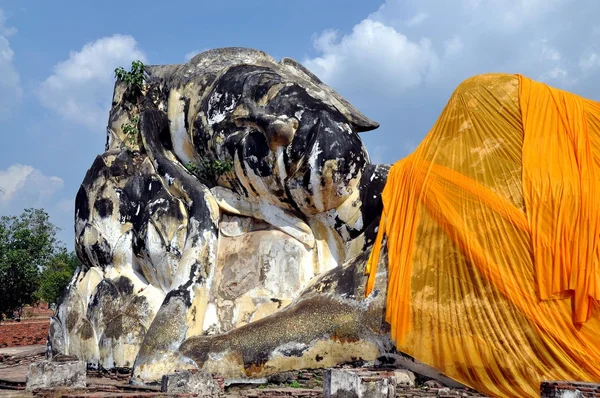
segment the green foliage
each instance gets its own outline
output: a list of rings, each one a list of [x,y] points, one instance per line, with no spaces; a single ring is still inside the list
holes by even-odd
[[[123,67],[119,67],[115,69],[115,76],[117,79],[129,84],[131,86],[141,89],[144,83],[144,65],[140,60],[132,62],[130,71],[126,71]]]
[[[27,209],[19,216],[0,216],[0,322],[5,315],[12,318],[14,313],[21,318],[24,305],[33,304],[40,299],[50,303],[57,302],[80,262],[74,252],[68,253],[56,239],[57,227],[52,224],[47,213],[42,209]]]
[[[81,264],[78,258],[74,252],[67,252],[63,247],[50,259],[49,263],[41,273],[40,284],[38,294],[41,299],[48,303],[57,303],[72,278],[75,271]]]
[[[43,209],[27,209],[19,216],[0,216],[0,321],[5,316],[11,316],[16,310],[20,318],[24,304],[33,304],[36,300],[36,291],[39,285],[40,271],[46,267],[54,255],[57,228],[50,222],[48,214]]]
[[[139,112],[139,103],[138,103],[142,89],[144,85],[144,65],[140,60],[132,62],[130,71],[126,71],[122,66],[115,69],[115,77],[119,80],[124,82],[134,89],[134,96],[132,101],[131,97],[128,101],[132,103],[134,109],[137,108],[137,112]],[[123,123],[121,127],[123,132],[126,136],[126,140],[129,145],[132,146],[136,144],[139,134],[139,115],[131,118],[131,123]]]
[[[198,163],[188,163],[186,166],[187,170],[189,171],[201,180],[210,184],[215,185],[219,177],[233,169],[233,163],[227,160],[223,161],[218,159],[208,158],[204,158]]]
[[[123,133],[127,136],[127,140],[130,145],[132,145],[136,143],[139,132],[139,115],[132,118],[131,123],[125,123],[121,126]]]
[[[301,384],[296,380],[294,380],[290,383],[290,387],[293,388],[302,388]]]

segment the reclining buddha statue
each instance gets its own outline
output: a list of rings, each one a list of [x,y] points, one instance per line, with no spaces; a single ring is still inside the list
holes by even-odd
[[[393,165],[373,165],[358,134],[379,127],[304,67],[290,58],[277,62],[259,50],[228,48],[202,52],[184,65],[144,66],[143,82],[117,79],[108,124],[106,150],[92,164],[76,197],[75,229],[77,254],[82,261],[51,320],[48,353],[74,355],[96,368],[132,368],[132,382],[152,382],[173,371],[196,368],[234,378],[263,376],[289,370],[330,367],[351,361],[393,358],[397,364],[416,367],[449,383],[453,380],[494,396],[537,396],[539,382],[546,379],[600,380],[600,275],[598,238],[600,233],[600,104],[513,74],[478,75],[459,84],[435,125],[415,152]]]

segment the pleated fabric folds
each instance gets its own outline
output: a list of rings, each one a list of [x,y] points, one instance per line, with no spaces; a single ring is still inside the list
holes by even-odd
[[[393,165],[383,195],[384,211],[376,242],[367,267],[368,276],[367,295],[372,288],[383,237],[387,237],[389,265],[386,319],[391,327],[391,335],[400,350],[477,390],[498,397],[539,397],[539,383],[544,380],[600,381],[600,246],[600,104],[518,75],[490,74],[470,78],[459,85],[426,138],[412,154]]]

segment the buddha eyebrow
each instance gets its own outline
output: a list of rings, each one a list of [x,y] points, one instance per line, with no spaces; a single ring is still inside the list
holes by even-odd
[[[265,88],[265,86],[272,87],[273,85],[281,82],[281,76],[273,71],[263,70],[258,71],[254,71],[248,74],[244,80],[242,86],[242,97],[247,99],[254,98],[257,91],[262,88]],[[266,78],[264,80],[261,78]]]

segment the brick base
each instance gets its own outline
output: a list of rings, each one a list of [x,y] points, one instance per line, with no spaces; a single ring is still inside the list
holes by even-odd
[[[561,381],[547,381],[540,384],[540,398],[565,398],[567,397],[572,398],[600,398],[600,384],[579,382]]]
[[[49,320],[37,321],[23,321],[19,322],[11,321],[2,322],[0,325],[0,348],[7,347],[23,346],[45,344],[47,338],[49,326]]]

